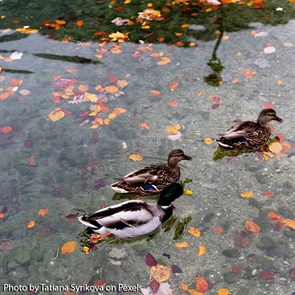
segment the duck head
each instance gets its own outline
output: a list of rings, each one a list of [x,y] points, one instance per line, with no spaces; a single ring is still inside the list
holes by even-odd
[[[183,150],[179,149],[175,149],[171,151],[168,156],[168,165],[173,167],[177,165],[177,163],[181,161],[182,160],[190,160],[193,158],[185,154]]]
[[[275,110],[273,109],[265,109],[261,111],[257,120],[257,123],[263,126],[264,126],[270,121],[275,120],[281,123],[283,122],[283,119],[279,118],[276,114]]]

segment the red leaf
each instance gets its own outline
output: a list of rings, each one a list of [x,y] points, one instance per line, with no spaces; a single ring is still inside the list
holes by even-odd
[[[274,275],[273,273],[269,271],[264,270],[259,273],[259,277],[264,280],[272,280],[274,279]]]
[[[154,279],[153,278],[149,285],[153,292],[154,293],[156,293],[160,286],[160,283],[159,283]]]
[[[105,281],[102,279],[98,280],[92,284],[94,285],[92,286],[104,286],[105,285]]]
[[[151,267],[157,265],[158,263],[154,257],[151,253],[147,253],[145,256],[145,261],[147,266]]]
[[[212,106],[212,109],[217,109],[218,108],[220,104],[219,103],[216,103],[212,104],[211,108]]]
[[[237,265],[233,265],[231,271],[234,273],[239,274],[243,271],[242,270],[241,266]]]
[[[79,214],[78,212],[75,214],[70,214],[65,217],[70,220],[75,220]]]
[[[29,149],[33,147],[33,143],[32,140],[28,139],[27,138],[24,142],[24,144],[25,148]]]

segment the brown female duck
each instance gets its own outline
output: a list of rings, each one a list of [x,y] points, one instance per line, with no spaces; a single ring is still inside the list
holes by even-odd
[[[218,144],[224,148],[233,149],[245,149],[254,150],[265,144],[271,135],[271,131],[269,126],[267,126],[267,123],[273,120],[275,120],[279,122],[283,122],[283,120],[277,116],[275,110],[271,109],[265,109],[260,112],[258,117],[257,122],[247,121],[243,122],[232,127],[222,135],[220,139],[218,140]]]
[[[120,193],[134,193],[140,195],[153,195],[161,193],[165,186],[178,181],[180,177],[180,168],[177,164],[182,160],[191,160],[192,157],[185,155],[181,149],[174,149],[169,153],[168,158],[168,163],[151,164],[144,167],[140,169],[134,171],[122,177],[119,182],[111,184],[111,188]]]

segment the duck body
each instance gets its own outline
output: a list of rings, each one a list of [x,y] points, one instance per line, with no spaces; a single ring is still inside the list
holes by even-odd
[[[239,124],[233,126],[228,130],[217,140],[218,144],[224,148],[231,149],[252,149],[254,150],[265,144],[269,138],[271,134],[270,127],[266,125],[270,120],[275,120],[279,122],[283,122],[283,120],[277,116],[276,117],[276,112],[272,109],[265,109],[260,112],[257,122],[250,121],[246,121]]]
[[[111,184],[111,188],[120,193],[135,193],[139,195],[153,195],[161,193],[165,186],[178,181],[181,173],[178,164],[181,160],[189,160],[193,159],[189,156],[185,155],[183,151],[179,149],[175,149],[170,152],[168,156],[168,163],[151,164],[127,174],[121,178],[118,182]]]
[[[172,202],[184,193],[182,186],[176,183],[173,183],[166,187],[163,191],[157,203],[152,204],[141,200],[136,200],[128,201],[102,209],[92,214],[85,215],[78,218],[79,221],[85,225],[92,231],[101,235],[112,234],[119,238],[131,238],[149,235],[155,231],[166,221],[170,218],[173,212],[173,207]]]

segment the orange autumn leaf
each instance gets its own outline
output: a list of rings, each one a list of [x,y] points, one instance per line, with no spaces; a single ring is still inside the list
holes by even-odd
[[[282,152],[284,153],[288,153],[290,151],[291,147],[291,145],[286,141],[285,140],[282,144]]]
[[[245,198],[252,198],[254,195],[253,191],[247,191],[245,192],[240,194],[240,197]]]
[[[196,289],[201,292],[205,292],[209,290],[209,286],[210,287],[208,282],[206,278],[202,276],[201,276],[196,279]]]
[[[76,248],[77,244],[77,242],[75,241],[70,241],[65,243],[61,246],[60,251],[60,253],[63,254],[68,254],[74,252]]]
[[[150,273],[153,278],[159,283],[166,281],[170,279],[172,274],[172,267],[170,266],[166,266],[158,264],[154,266],[151,266],[150,269]]]
[[[243,72],[244,77],[248,79],[249,79],[253,78],[256,74],[256,72],[250,69],[245,69]]]
[[[274,109],[276,107],[272,104],[274,103],[269,102],[265,102],[263,105],[264,110],[265,109],[270,108]]]
[[[219,226],[216,226],[213,230],[213,232],[218,233],[223,233],[224,231],[223,227]]]
[[[113,113],[118,114],[116,115],[121,114],[122,114],[126,112],[126,109],[124,108],[114,108]]]
[[[175,245],[178,249],[184,249],[189,247],[189,243],[187,242],[176,242]]]
[[[166,126],[165,130],[170,134],[176,134],[180,131],[181,127],[181,125],[179,124],[175,124],[177,125],[172,126],[174,125],[170,125]]]
[[[84,23],[83,20],[77,20],[76,25],[79,27],[83,26]]]
[[[268,218],[275,222],[281,222],[283,218],[278,214],[274,212],[269,212],[268,214]]]
[[[228,289],[226,288],[220,288],[217,292],[218,295],[229,295],[230,293]]]
[[[179,86],[179,82],[175,81],[171,82],[170,81],[169,86],[170,90],[172,91],[178,88]]]
[[[117,83],[116,83],[119,88],[123,88],[127,86],[128,84],[129,83],[125,80],[118,80]]]
[[[170,100],[168,103],[169,106],[172,107],[177,107],[178,106],[178,102],[175,100]]]
[[[39,210],[38,213],[39,216],[45,216],[48,212],[48,208],[43,208]]]
[[[4,92],[6,93],[1,93],[0,96],[0,100],[4,100],[8,98],[10,94],[9,92]]]
[[[282,222],[285,227],[295,230],[295,220],[293,219],[283,219]]]
[[[189,288],[188,285],[183,282],[181,282],[181,289],[185,291],[188,291]]]
[[[211,138],[205,138],[204,141],[205,144],[209,145],[213,143],[213,139]]]
[[[265,191],[267,192],[261,192],[261,195],[267,197],[272,197],[273,196],[273,192],[269,191]]]
[[[156,90],[150,90],[150,94],[154,96],[159,96],[161,94],[160,91]]]
[[[201,245],[199,246],[198,247],[198,254],[196,255],[200,256],[204,255],[206,253],[206,249],[205,246]]]
[[[5,134],[9,133],[13,130],[11,126],[6,125],[6,126],[1,127],[0,130],[1,132]]]
[[[142,161],[143,159],[144,158],[140,155],[136,154],[131,154],[128,158],[134,161]]]
[[[113,112],[114,113],[110,113],[108,116],[109,119],[114,119],[117,115],[117,114]]]
[[[27,224],[27,228],[32,228],[36,225],[36,221],[31,220],[31,222],[30,220]]]
[[[65,114],[63,110],[60,109],[62,108],[55,108],[48,116],[51,121],[55,122],[61,119],[65,116]]]
[[[269,145],[269,149],[272,153],[277,154],[281,152],[283,148],[281,144],[278,142],[274,142],[270,144]]]
[[[36,163],[36,157],[34,156],[30,156],[30,158],[28,160],[28,165],[30,166],[34,166]]]
[[[151,130],[151,128],[148,122],[143,121],[140,123],[140,127],[144,129]]]
[[[189,227],[188,230],[188,232],[192,235],[196,237],[200,237],[201,235],[201,234],[200,230],[195,227]]]
[[[166,57],[162,57],[160,61],[156,63],[158,64],[156,65],[165,65],[171,62],[170,58]]]
[[[111,121],[109,120],[111,119],[107,118],[103,120],[103,124],[105,125],[109,125]]]
[[[249,220],[246,221],[244,226],[247,231],[255,233],[259,233],[260,231],[260,226],[254,222]]]
[[[0,215],[0,219],[3,219],[5,216],[5,214],[1,212]]]
[[[238,78],[234,78],[232,81],[232,84],[236,84],[239,83],[240,79],[241,78],[236,77]]]
[[[10,84],[14,86],[20,86],[23,82],[24,81],[19,79],[13,78],[10,80]]]
[[[110,86],[106,86],[105,89],[106,92],[109,93],[115,93],[120,90],[119,89],[117,86],[111,85]]]
[[[283,84],[283,80],[279,79],[278,81],[277,79],[277,85],[280,86]]]
[[[191,295],[203,295],[203,293],[193,289],[189,289],[187,292]]]
[[[88,85],[79,85],[78,88],[79,91],[84,92],[88,91],[89,87]]]

